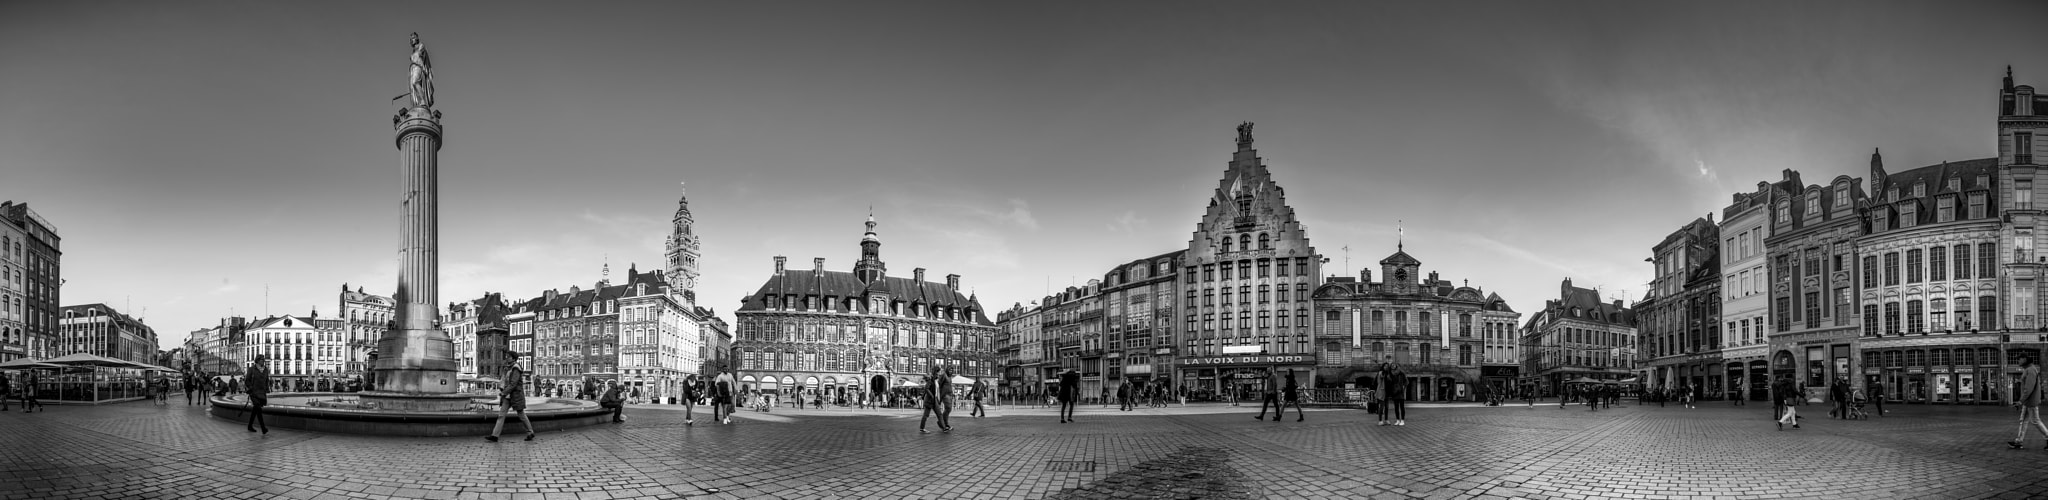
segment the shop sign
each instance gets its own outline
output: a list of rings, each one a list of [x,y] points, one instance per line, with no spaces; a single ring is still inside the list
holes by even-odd
[[[1158,355],[1169,355],[1173,352],[1172,348],[1168,347],[1161,347],[1154,350],[1153,354]]]
[[[1936,366],[1932,368],[1932,373],[1950,373],[1950,367],[1946,366]]]
[[[1518,367],[1508,366],[1482,366],[1482,375],[1490,377],[1513,377],[1518,375]]]
[[[1864,369],[1864,373],[1870,375],[1874,375],[1879,374],[1882,372],[1881,368],[1872,367],[1868,367]]]
[[[1915,366],[1916,367],[1908,367],[1907,373],[1912,374],[1918,374],[1924,372],[1923,368]]]
[[[1241,356],[1223,356],[1184,358],[1180,360],[1180,364],[1187,366],[1210,365],[1265,364],[1311,364],[1316,361],[1316,357],[1312,355],[1245,355]]]
[[[17,354],[24,353],[23,347],[18,345],[8,345],[4,346],[0,346],[0,352],[17,353]]]

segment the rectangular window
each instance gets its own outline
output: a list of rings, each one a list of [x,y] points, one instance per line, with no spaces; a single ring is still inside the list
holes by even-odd
[[[1985,195],[1981,192],[1977,192],[1968,194],[1968,217],[1971,219],[1981,219],[1986,217],[1986,208]]]
[[[1971,246],[1967,244],[1954,245],[1954,279],[1959,280],[1964,280],[1971,279],[1971,272],[1973,268],[1971,254]]]
[[[1949,222],[1954,220],[1954,200],[1953,196],[1945,195],[1938,200],[1937,222]]]
[[[1221,265],[1221,271],[1220,278],[1223,280],[1232,280],[1232,272],[1233,266],[1227,263]]]
[[[1874,288],[1880,285],[1877,279],[1879,270],[1877,256],[1872,255],[1863,257],[1863,286],[1866,288]]]
[[[1920,333],[1924,332],[1922,302],[1918,300],[1913,300],[1906,303],[1906,320],[1908,333]]]
[[[2016,180],[2014,188],[2015,204],[2016,208],[2024,210],[2031,209],[2031,180]]]
[[[1884,304],[1884,330],[1887,335],[1896,335],[1900,333],[1900,314],[1899,303],[1895,302],[1888,302]]]
[[[1929,281],[1933,281],[1937,282],[1946,280],[1947,263],[1946,260],[1946,247],[1940,246],[1935,246],[1928,249],[1928,253],[1929,257],[1928,266]]]
[[[1884,286],[1898,286],[1900,275],[1900,255],[1896,252],[1884,253]]]
[[[2032,164],[2031,132],[2014,132],[2014,159],[2015,163],[2024,164]]]
[[[1863,331],[1865,335],[1869,335],[1876,336],[1881,335],[1879,329],[1879,323],[1878,306],[1874,304],[1867,304],[1863,306]]]
[[[1880,207],[1872,211],[1870,224],[1872,232],[1881,232],[1886,230],[1887,213],[1884,208]]]
[[[1898,223],[1896,227],[1903,228],[1916,227],[1918,220],[1917,207],[1920,200],[1916,199],[1902,203],[1899,209]]]
[[[1215,281],[1215,264],[1207,264],[1203,266],[1202,276],[1203,281]]]
[[[1258,277],[1263,278],[1270,277],[1269,265],[1270,261],[1264,260],[1260,260],[1257,267],[1258,271]]]
[[[1821,316],[1821,303],[1819,292],[1806,292],[1803,298],[1805,302],[1804,314],[1805,328],[1819,328]]]
[[[1776,332],[1787,332],[1790,328],[1790,315],[1791,303],[1789,297],[1785,297],[1781,296],[1776,299],[1776,306],[1773,311],[1774,319],[1773,327]]]
[[[1905,270],[1907,283],[1920,283],[1922,280],[1921,266],[1922,258],[1922,251],[1919,249],[1911,249],[1906,252],[1906,265]]]
[[[1978,245],[1978,256],[1977,254],[1978,266],[1977,275],[1981,278],[1991,278],[1996,276],[1996,267],[1997,263],[1996,252],[1996,245],[1992,243],[1982,243]],[[1989,318],[1984,318],[1988,322]]]
[[[1929,318],[1928,327],[1930,331],[1943,331],[1947,330],[1947,324],[1946,319],[1947,313],[1946,300],[1937,298],[1929,300]]]
[[[1974,327],[1972,320],[1972,297],[1963,296],[1955,298],[1954,309],[1954,319],[1957,330],[1968,330]]]

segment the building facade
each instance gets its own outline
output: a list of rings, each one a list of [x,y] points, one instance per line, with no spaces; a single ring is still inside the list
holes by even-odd
[[[698,374],[704,364],[707,340],[702,311],[684,299],[695,297],[684,290],[674,290],[667,277],[685,275],[672,269],[659,273],[650,273],[630,284],[619,300],[621,311],[621,331],[618,364],[623,382],[643,390],[650,397],[666,397],[678,394],[680,386],[688,375]],[[631,275],[644,276],[636,270],[629,269]]]
[[[1730,205],[1722,210],[1720,259],[1721,263],[1721,323],[1724,334],[1720,355],[1730,397],[1761,401],[1769,400],[1768,337],[1766,325],[1770,310],[1766,288],[1771,281],[1764,242],[1769,238],[1770,184],[1760,182],[1756,192],[1735,194]]]
[[[379,339],[393,327],[395,304],[391,297],[365,293],[360,285],[352,292],[345,282],[338,297],[340,313],[338,317],[344,321],[345,328],[343,373],[353,377],[360,377],[367,373],[369,356],[375,352]]]
[[[25,249],[28,233],[5,216],[5,210],[0,208],[0,363],[28,357],[29,336],[27,326],[26,292],[28,280]]]
[[[0,202],[0,225],[9,225],[13,234],[12,262],[17,266],[14,276],[19,282],[14,298],[18,302],[13,305],[20,324],[22,348],[28,358],[45,359],[53,357],[58,336],[61,287],[63,283],[61,263],[61,239],[59,229],[22,202]]]
[[[1159,384],[1170,384],[1173,361],[1173,340],[1181,314],[1175,304],[1180,292],[1179,271],[1183,265],[1181,257],[1184,252],[1178,251],[1125,263],[1104,274],[1101,283],[1102,326],[1105,380],[1112,392],[1121,384],[1136,384],[1138,388]]]
[[[950,366],[961,376],[984,378],[994,376],[992,340],[996,329],[975,297],[962,293],[959,275],[948,275],[943,283],[928,281],[922,268],[914,269],[910,278],[889,276],[879,254],[880,242],[872,215],[860,245],[862,254],[851,272],[826,270],[824,258],[816,258],[810,271],[787,270],[785,257],[775,256],[774,272],[756,292],[746,297],[736,316],[737,337],[734,342],[741,386],[750,390],[787,394],[795,390],[825,389],[837,393],[851,390],[869,390],[879,381],[893,387],[911,381],[933,366]]]
[[[1995,391],[1982,391],[2001,375],[1997,356],[1980,356],[1997,350],[2002,339],[1998,325],[2016,317],[2001,316],[2001,280],[2015,274],[2003,268],[2000,247],[2002,225],[1997,158],[1932,165],[1893,173],[1885,172],[1880,155],[1873,154],[1871,165],[1871,192],[1863,214],[1868,232],[1855,245],[1862,265],[1857,296],[1861,312],[1861,338],[1853,364],[1864,369],[1828,374],[1851,377],[1859,388],[1882,381],[1888,396],[1907,402],[1998,401]],[[1811,354],[1794,351],[1795,360],[1811,361]],[[2014,330],[2032,330],[2012,322]],[[1896,366],[1889,358],[1899,356]]]
[[[1567,277],[1560,286],[1560,298],[1546,301],[1543,309],[1533,314],[1520,330],[1524,345],[1523,387],[1542,394],[1559,395],[1570,381],[1587,378],[1598,380],[1625,380],[1636,373],[1642,343],[1638,340],[1636,311],[1623,305],[1621,299],[1603,303],[1598,291],[1574,286]]]
[[[996,322],[999,330],[994,342],[996,350],[994,355],[1000,371],[1000,389],[1007,394],[1040,394],[1036,389],[1041,387],[1041,369],[1044,361],[1039,308],[1035,300],[1031,305],[1013,304],[1012,308],[998,313]]]
[[[1690,222],[1668,236],[1653,248],[1654,278],[1648,298],[1635,307],[1638,327],[1647,348],[1648,384],[1654,387],[1682,389],[1691,388],[1703,399],[1723,399],[1726,393],[1721,351],[1723,336],[1720,326],[1722,300],[1719,257],[1720,233],[1711,216]]]
[[[1234,383],[1273,369],[1306,378],[1317,366],[1309,293],[1321,283],[1322,256],[1315,250],[1283,192],[1254,148],[1251,122],[1238,126],[1237,148],[1195,229],[1182,259],[1181,280],[1184,299],[1181,327],[1171,352],[1179,384],[1193,389],[1218,393],[1238,384]]]
[[[337,318],[320,318],[312,316],[287,316],[268,317],[251,321],[247,326],[244,336],[246,343],[243,350],[248,356],[244,363],[258,355],[268,356],[268,366],[277,389],[292,390],[303,384],[310,390],[323,380],[331,382],[341,379],[346,357],[346,322]]]
[[[1402,244],[1395,253],[1379,262],[1384,281],[1374,283],[1372,271],[1362,271],[1358,278],[1336,277],[1314,289],[1314,313],[1320,321],[1315,386],[1352,389],[1378,386],[1377,368],[1388,361],[1400,367],[1409,377],[1409,386],[1402,389],[1407,398],[1417,401],[1474,400],[1488,390],[1507,391],[1513,379],[1489,381],[1483,373],[1489,335],[1513,331],[1520,319],[1498,295],[1441,279],[1434,270],[1422,277],[1418,260],[1406,253]]]
[[[1786,170],[1782,181],[1772,185],[1770,235],[1765,241],[1771,282],[1767,293],[1771,304],[1770,364],[1773,378],[1787,375],[1806,388],[1808,400],[1824,399],[1828,381],[1847,375],[1854,363],[1860,330],[1852,300],[1858,261],[1857,244],[1865,229],[1858,207],[1864,206],[1866,197],[1860,179],[1837,175],[1827,186],[1802,184],[1797,171]]]
[[[549,384],[563,390],[564,394],[576,395],[586,380],[617,380],[618,300],[626,291],[624,286],[611,286],[600,280],[593,289],[586,290],[572,285],[566,293],[551,289],[544,292],[534,311],[536,315],[534,323],[536,347],[534,378],[537,384]]]
[[[120,312],[104,304],[96,303],[62,307],[59,311],[59,333],[51,351],[52,357],[81,353],[147,364],[155,364],[158,347],[158,340],[155,331],[140,319]]]

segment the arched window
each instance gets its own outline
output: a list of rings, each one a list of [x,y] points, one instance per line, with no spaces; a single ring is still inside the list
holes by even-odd
[[[1260,233],[1258,236],[1258,249],[1265,250],[1271,249],[1270,239],[1268,234],[1264,233]]]
[[[1233,251],[1233,239],[1226,237],[1222,241],[1221,251],[1227,253]]]
[[[1242,250],[1249,251],[1253,249],[1249,235],[1240,235],[1239,240],[1239,245]]]

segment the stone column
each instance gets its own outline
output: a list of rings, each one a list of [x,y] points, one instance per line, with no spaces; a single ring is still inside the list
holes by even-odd
[[[467,398],[452,395],[456,392],[457,365],[453,343],[438,327],[438,185],[437,158],[442,136],[439,111],[417,106],[402,110],[396,118],[396,146],[401,151],[405,188],[402,205],[398,285],[394,296],[396,325],[379,339],[379,356],[375,364],[379,391],[363,395],[366,402],[375,401],[381,409],[404,410],[450,410],[467,408]]]

